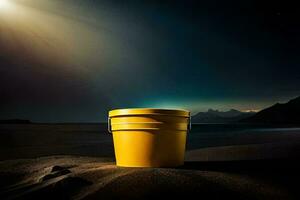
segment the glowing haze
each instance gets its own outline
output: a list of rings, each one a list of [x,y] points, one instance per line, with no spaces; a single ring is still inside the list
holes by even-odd
[[[296,57],[297,49],[291,49],[290,43],[297,41],[298,36],[289,35],[280,29],[285,26],[275,2],[273,7],[261,4],[232,1],[223,6],[222,1],[214,3],[201,3],[194,1],[165,1],[161,4],[156,1],[122,1],[64,0],[0,0],[0,90],[1,94],[0,105],[0,118],[23,118],[39,121],[59,122],[64,121],[103,121],[109,109],[127,107],[185,108],[194,112],[206,110],[210,108],[225,110],[233,108],[241,110],[257,110],[278,101],[283,101],[298,95],[300,90],[299,69],[294,67],[300,62]],[[258,5],[262,6],[257,11],[249,9]],[[294,29],[289,25],[288,29]]]

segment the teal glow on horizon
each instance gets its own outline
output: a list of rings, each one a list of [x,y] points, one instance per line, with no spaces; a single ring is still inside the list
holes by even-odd
[[[172,109],[183,109],[191,111],[192,115],[198,112],[203,112],[208,110],[209,109],[215,109],[221,111],[227,111],[231,109],[234,109],[246,112],[253,111],[257,112],[258,111],[274,104],[274,102],[270,101],[255,102],[243,101],[233,101],[235,100],[227,101],[216,101],[212,100],[202,101],[190,101],[186,100],[186,101],[185,102],[184,100],[175,102],[169,101],[160,101],[146,102],[139,107],[143,107],[159,108]],[[285,102],[289,99],[282,99],[281,102]]]

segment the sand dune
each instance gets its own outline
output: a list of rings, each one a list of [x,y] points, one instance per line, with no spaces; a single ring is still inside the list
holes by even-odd
[[[292,187],[288,183],[297,177],[294,172],[288,171],[281,169],[277,171],[260,168],[253,171],[245,166],[249,167],[249,163],[231,163],[187,162],[183,167],[174,169],[158,168],[122,168],[116,167],[111,159],[107,158],[80,157],[78,156],[53,156],[34,159],[24,159],[5,161],[0,162],[1,189],[0,196],[1,199],[85,199],[104,199],[125,198],[136,199],[140,198],[149,199],[166,196],[171,197],[178,197],[194,199],[194,194],[197,197],[209,197],[209,199],[217,199],[230,197],[236,199],[296,199],[295,192]],[[273,174],[280,172],[281,170],[286,181],[276,180],[283,176],[276,176],[275,180]],[[261,166],[267,166],[273,164],[254,161]],[[230,170],[235,164],[238,169]],[[216,168],[218,166],[222,168]]]

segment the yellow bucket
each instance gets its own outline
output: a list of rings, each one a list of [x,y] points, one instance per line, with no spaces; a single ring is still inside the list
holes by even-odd
[[[109,132],[112,132],[117,166],[130,167],[173,167],[183,165],[184,159],[187,132],[190,128],[190,112],[183,110],[151,109],[118,109],[109,112],[108,125]]]

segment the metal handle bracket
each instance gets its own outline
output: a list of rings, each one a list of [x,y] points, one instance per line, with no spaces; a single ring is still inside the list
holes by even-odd
[[[111,124],[111,119],[112,118],[108,117],[108,121],[107,124],[108,122],[108,126],[107,129],[108,127],[108,132],[111,133],[112,133]]]

